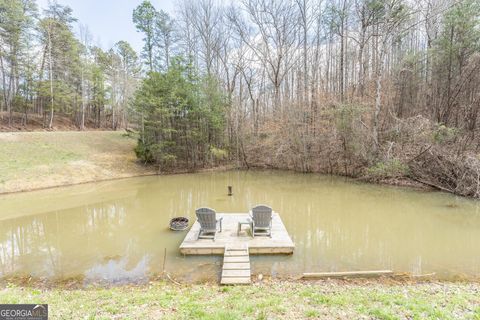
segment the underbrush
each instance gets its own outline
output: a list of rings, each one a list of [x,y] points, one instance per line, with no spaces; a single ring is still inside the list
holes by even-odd
[[[380,132],[378,143],[374,141],[369,127],[365,122],[364,108],[360,106],[348,106],[336,112],[325,112],[321,122],[312,127],[298,127],[294,121],[287,129],[274,123],[265,125],[263,130],[256,135],[247,135],[243,162],[252,167],[273,168],[348,176],[361,179],[366,181],[387,183],[402,180],[409,181],[467,197],[480,198],[480,156],[478,152],[480,145],[474,132],[468,132],[438,124],[420,116],[403,119],[396,118]]]

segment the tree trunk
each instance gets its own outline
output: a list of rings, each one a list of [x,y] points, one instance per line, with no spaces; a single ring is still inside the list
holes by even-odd
[[[52,55],[52,51],[51,30],[47,30],[48,36],[49,56],[49,70],[50,86],[51,106],[49,122],[48,127],[50,129],[52,129],[53,124],[54,110],[54,99],[53,92],[54,94],[53,87],[53,76]]]

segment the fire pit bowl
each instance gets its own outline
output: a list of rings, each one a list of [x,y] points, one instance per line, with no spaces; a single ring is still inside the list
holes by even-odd
[[[176,217],[172,219],[171,218],[169,226],[171,230],[177,231],[181,231],[187,229],[189,221],[189,219],[185,217]]]

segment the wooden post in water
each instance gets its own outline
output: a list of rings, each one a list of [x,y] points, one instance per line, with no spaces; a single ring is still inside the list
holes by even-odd
[[[232,186],[228,186],[228,196],[232,196],[233,194],[233,187]]]

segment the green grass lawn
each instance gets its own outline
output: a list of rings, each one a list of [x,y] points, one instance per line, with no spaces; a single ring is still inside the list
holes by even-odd
[[[0,302],[5,303],[48,303],[51,319],[195,319],[303,319],[308,318],[339,319],[480,319],[480,285],[475,283],[466,284],[458,283],[384,284],[376,282],[359,284],[325,281],[318,283],[290,282],[270,282],[248,286],[223,287],[207,284],[178,286],[170,283],[156,282],[142,286],[125,286],[109,288],[92,288],[68,290],[64,289],[53,289],[43,290],[12,286],[5,287],[0,293]]]
[[[28,173],[38,166],[51,166],[64,163],[74,160],[81,159],[82,153],[72,149],[72,147],[65,149],[56,143],[55,143],[36,139],[27,143],[21,143],[13,141],[2,142],[0,145],[0,161],[2,164],[1,178],[5,180],[13,178],[24,173]]]
[[[136,138],[126,136],[122,131],[88,131],[82,132],[71,131],[67,132],[0,132],[0,192],[6,192],[19,191],[106,179],[139,175],[148,173],[149,169],[142,166],[138,163],[133,150],[136,144]]]

